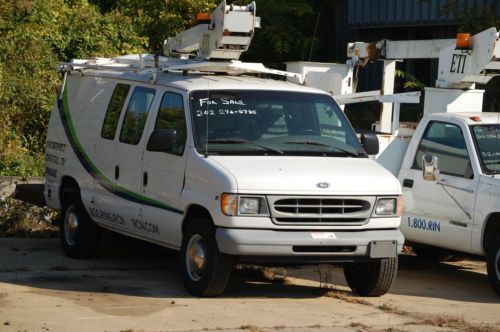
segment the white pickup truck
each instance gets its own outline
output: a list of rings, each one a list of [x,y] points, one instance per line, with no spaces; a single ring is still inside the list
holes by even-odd
[[[374,158],[396,175],[402,185],[405,205],[401,228],[408,242],[413,243],[417,254],[430,259],[439,260],[446,251],[466,253],[486,257],[489,280],[494,289],[500,296],[500,113],[482,113],[484,91],[476,89],[476,83],[485,84],[500,71],[500,49],[499,34],[494,27],[472,36],[459,33],[455,40],[385,41],[370,45],[361,43],[350,44],[348,51],[353,59],[359,62],[363,55],[367,58],[379,57],[384,59],[385,76],[394,72],[396,59],[425,58],[438,58],[439,62],[436,86],[425,88],[424,114],[418,125],[399,124],[399,106],[397,101],[393,110],[391,105],[384,104],[379,125],[375,129],[385,132],[390,131],[390,135],[378,135],[382,145],[381,152]],[[394,80],[384,79],[383,91],[391,93]],[[366,50],[360,53],[355,50]]]
[[[401,227],[407,241],[415,244],[414,248],[418,255],[430,259],[439,260],[443,251],[435,250],[439,248],[487,257],[488,276],[494,290],[500,295],[500,113],[436,113],[422,118],[407,148],[398,177],[403,188],[405,207]]]
[[[306,85],[316,87],[332,93],[339,104],[346,104],[376,100],[382,103],[379,122],[371,128],[378,133],[380,152],[372,157],[396,176],[402,185],[405,209],[402,216],[401,229],[407,242],[411,243],[419,256],[437,261],[452,252],[458,252],[487,257],[488,275],[493,288],[500,296],[500,113],[482,113],[484,91],[476,89],[475,83],[485,84],[500,71],[500,48],[499,35],[494,27],[475,35],[459,34],[456,39],[393,41],[385,40],[375,43],[355,42],[348,45],[347,52],[349,59],[345,65],[300,62],[288,63],[288,70],[302,74]],[[400,103],[419,103],[420,92],[414,93],[393,94],[396,59],[437,58],[439,63],[436,87],[425,87],[424,114],[418,123],[399,123]],[[345,91],[356,78],[352,73],[354,67],[361,67],[373,60],[382,60],[384,66],[382,91],[372,91],[353,94]]]

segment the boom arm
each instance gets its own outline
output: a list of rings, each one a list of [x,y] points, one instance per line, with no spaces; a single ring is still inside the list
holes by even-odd
[[[254,34],[254,29],[260,27],[260,18],[256,16],[256,4],[253,2],[246,6],[239,6],[227,5],[225,0],[210,14],[210,22],[200,24],[192,28],[178,34],[174,37],[170,37],[165,41],[164,48],[165,55],[172,57],[189,58],[190,55],[194,55],[199,59],[206,60],[215,59],[238,60],[241,54],[247,50],[250,44]]]
[[[420,40],[400,41],[383,40],[375,43],[369,43],[361,42],[349,43],[347,53],[352,65],[365,65],[369,60],[384,59],[391,60],[404,59],[439,58],[439,67],[436,87],[443,88],[455,88],[466,89],[473,88],[474,83],[486,83],[492,78],[500,73],[500,49],[499,34],[495,28],[490,28],[471,37],[471,43],[469,49],[457,49],[455,39]]]

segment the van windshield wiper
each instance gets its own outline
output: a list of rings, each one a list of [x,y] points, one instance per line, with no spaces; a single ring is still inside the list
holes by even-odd
[[[227,138],[225,139],[212,139],[207,141],[207,143],[224,144],[241,144],[246,143],[263,149],[283,155],[285,153],[284,152],[276,148],[274,148],[258,144],[253,141],[248,140],[239,138]]]
[[[360,157],[359,153],[358,153],[351,151],[332,145],[316,141],[304,140],[306,141],[286,141],[282,143],[287,144],[295,144],[310,145],[323,146],[333,148],[337,150],[347,154],[354,157]]]

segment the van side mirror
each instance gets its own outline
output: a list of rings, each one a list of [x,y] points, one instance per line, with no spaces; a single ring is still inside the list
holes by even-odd
[[[146,149],[147,151],[160,152],[164,152],[171,153],[175,145],[176,137],[176,131],[172,129],[155,129],[152,133],[148,141]]]
[[[365,151],[368,155],[375,155],[379,153],[379,142],[378,138],[375,134],[371,133],[364,133],[362,134],[361,135],[361,143]]]
[[[439,177],[438,159],[437,156],[427,154],[422,157],[422,165],[423,179],[429,181],[436,181]]]

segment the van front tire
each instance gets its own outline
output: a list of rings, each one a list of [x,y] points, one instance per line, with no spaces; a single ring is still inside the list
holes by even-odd
[[[92,257],[99,243],[99,228],[90,218],[85,209],[78,194],[72,192],[65,195],[59,228],[60,237],[62,248],[66,256],[74,258],[87,258]]]
[[[491,285],[495,292],[500,296],[500,235],[497,235],[490,246],[487,253],[487,267],[488,277]]]
[[[181,262],[183,282],[187,290],[191,295],[203,297],[211,297],[219,295],[223,293],[228,283],[233,265],[231,256],[221,253],[218,249],[215,237],[215,227],[208,218],[195,218],[188,224],[183,236],[181,251]]]
[[[352,263],[344,265],[344,274],[347,282],[352,291],[358,295],[374,297],[386,294],[390,289],[396,278],[398,267],[398,256],[395,257],[385,258],[371,262],[366,262]]]

